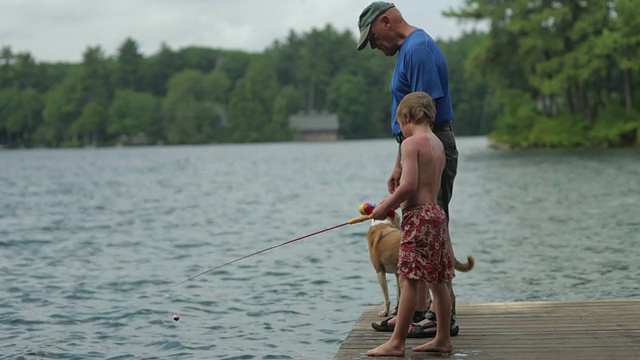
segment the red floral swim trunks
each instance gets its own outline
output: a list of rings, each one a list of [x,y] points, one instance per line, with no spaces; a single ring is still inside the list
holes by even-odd
[[[412,205],[402,210],[402,237],[398,265],[399,275],[409,279],[414,279],[433,284],[444,283],[452,280],[455,276],[453,254],[449,235],[446,215],[442,208],[435,203]]]

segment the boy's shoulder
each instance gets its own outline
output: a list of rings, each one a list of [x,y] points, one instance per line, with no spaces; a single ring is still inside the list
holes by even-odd
[[[410,151],[419,151],[421,152],[426,151],[429,153],[433,152],[434,150],[433,146],[438,146],[443,147],[442,143],[438,137],[432,132],[427,132],[425,133],[415,134],[411,136],[406,138],[402,143],[403,150]],[[435,152],[439,152],[436,149]]]
[[[412,143],[426,143],[432,141],[437,138],[434,133],[430,132],[423,132],[415,134],[411,136],[406,138],[405,141],[409,140]]]

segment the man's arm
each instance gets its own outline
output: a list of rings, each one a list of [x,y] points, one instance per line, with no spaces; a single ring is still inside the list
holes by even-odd
[[[396,160],[393,171],[387,182],[389,194],[393,194],[399,185],[402,172],[401,161],[401,150],[399,145],[398,154]]]

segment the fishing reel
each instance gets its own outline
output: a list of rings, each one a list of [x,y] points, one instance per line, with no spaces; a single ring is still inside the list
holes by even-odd
[[[359,206],[359,210],[360,214],[365,215],[371,215],[376,205],[371,203],[364,203]],[[387,216],[393,218],[397,215],[396,214],[395,210],[392,209],[388,212]]]

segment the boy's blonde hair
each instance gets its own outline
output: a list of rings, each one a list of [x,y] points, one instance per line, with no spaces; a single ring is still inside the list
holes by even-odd
[[[397,121],[405,124],[407,116],[410,116],[413,124],[420,124],[424,123],[430,126],[434,124],[436,112],[434,101],[426,92],[414,92],[406,95],[399,104],[396,113],[396,117]]]

